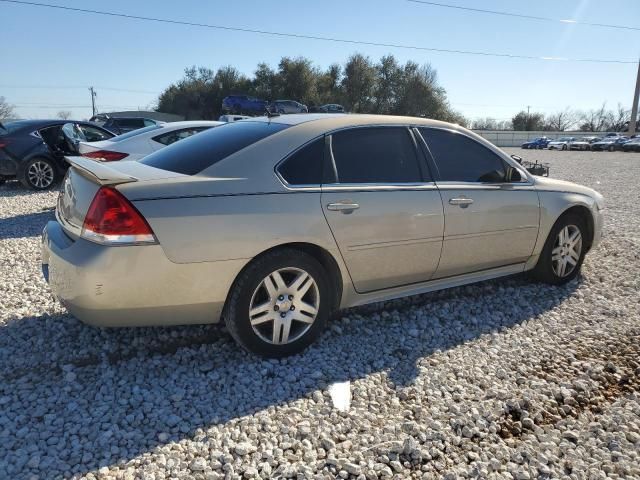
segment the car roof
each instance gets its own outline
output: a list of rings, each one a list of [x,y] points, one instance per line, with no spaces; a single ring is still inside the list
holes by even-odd
[[[269,122],[292,126],[310,123],[317,124],[323,128],[329,130],[333,128],[344,128],[353,126],[380,125],[414,125],[429,126],[449,128],[460,128],[459,126],[446,122],[419,117],[364,114],[350,114],[338,113],[334,114],[318,113],[306,113],[302,114],[294,114],[256,117],[246,121]]]
[[[65,120],[61,119],[33,119],[31,120],[16,120],[8,123],[20,123],[20,127],[16,130],[31,129],[38,129],[49,126],[63,125],[67,123],[75,123],[82,124],[86,125],[99,126],[92,122],[86,121],[82,121],[70,119]]]

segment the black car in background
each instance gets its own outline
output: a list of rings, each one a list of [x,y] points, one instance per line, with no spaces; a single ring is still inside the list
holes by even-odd
[[[546,149],[550,141],[550,139],[546,137],[539,137],[532,140],[526,142],[521,145],[521,149]]]
[[[100,114],[91,118],[90,121],[95,123],[112,132],[119,135],[142,128],[150,126],[158,125],[166,123],[142,117],[112,117]]]
[[[640,152],[640,137],[635,136],[637,137],[633,138],[627,142],[625,142],[622,146],[622,150],[626,152]]]
[[[82,142],[88,142],[105,140],[116,136],[111,132],[91,122],[63,120],[20,120],[0,124],[0,183],[4,183],[6,179],[15,177],[26,187],[37,190],[43,190],[49,188],[62,177],[68,166],[64,158],[68,155],[77,155],[77,143]]]
[[[610,134],[606,136],[606,137],[599,141],[591,144],[591,150],[596,151],[610,151],[610,152],[622,150],[624,144],[628,142],[629,138],[625,136],[621,136]]]

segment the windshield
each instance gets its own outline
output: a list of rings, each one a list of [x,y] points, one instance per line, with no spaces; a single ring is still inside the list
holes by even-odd
[[[232,122],[209,130],[176,143],[152,154],[143,159],[141,163],[157,168],[187,175],[194,175],[201,172],[205,169],[250,145],[278,132],[289,126],[271,122],[243,121],[245,122]]]
[[[153,125],[151,126],[142,128],[120,135],[113,137],[110,141],[117,142],[122,141],[138,135],[156,130],[163,128],[162,125]]]

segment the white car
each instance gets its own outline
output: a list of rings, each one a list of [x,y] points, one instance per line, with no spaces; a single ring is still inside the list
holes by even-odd
[[[550,142],[547,147],[550,150],[556,149],[561,150],[569,150],[570,144],[577,139],[574,137],[561,137]]]
[[[219,121],[222,122],[233,122],[241,120],[253,118],[249,116],[242,115],[224,114],[219,117]]]
[[[113,161],[126,160],[137,161],[152,153],[176,142],[205,130],[224,124],[223,122],[209,121],[183,121],[150,126],[132,131],[122,135],[116,136],[108,140],[96,142],[79,142],[78,147],[80,155],[100,161]]]

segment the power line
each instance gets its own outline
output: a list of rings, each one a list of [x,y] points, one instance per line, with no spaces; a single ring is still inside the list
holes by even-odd
[[[281,37],[325,41],[337,43],[362,45],[402,49],[482,56],[534,60],[583,62],[596,63],[636,64],[634,61],[607,59],[574,59],[562,57],[523,55],[478,51],[436,48],[401,44],[396,44],[354,40],[339,38],[270,31],[230,26],[209,24],[175,20],[118,13],[99,10],[83,9],[52,4],[19,0],[0,0],[1,2],[39,7],[114,17],[171,24],[247,33],[251,33]]]
[[[44,89],[42,90],[51,89],[84,89],[88,87],[84,85],[74,86],[48,86],[26,85],[0,85],[0,88],[17,89]],[[112,91],[134,93],[152,94],[155,95],[159,94],[160,92],[144,90],[136,90],[120,88],[96,86],[94,88],[103,90]]]
[[[560,19],[556,18],[539,16],[492,10],[476,8],[422,0],[406,0],[408,2],[446,8],[468,11],[472,12],[504,16],[557,23],[574,24],[589,26],[608,28],[640,31],[640,27],[636,27],[620,25],[587,22],[570,19]]]

